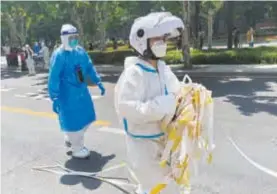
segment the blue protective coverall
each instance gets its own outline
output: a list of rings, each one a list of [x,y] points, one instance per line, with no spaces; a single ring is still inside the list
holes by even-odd
[[[50,97],[52,101],[57,101],[58,105],[58,114],[60,126],[63,131],[68,132],[76,132],[81,130],[85,127],[91,123],[96,120],[96,116],[93,102],[90,95],[86,82],[80,82],[77,75],[76,70],[77,66],[81,68],[84,78],[89,78],[96,84],[101,81],[100,77],[97,73],[91,60],[87,53],[83,48],[79,46],[71,51],[67,51],[60,47],[53,53],[51,58],[50,65],[48,83],[48,88]]]
[[[39,54],[40,49],[41,49],[39,45],[34,45],[33,50],[35,54]]]

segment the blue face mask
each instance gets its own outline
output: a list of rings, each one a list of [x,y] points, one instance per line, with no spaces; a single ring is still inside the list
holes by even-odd
[[[78,43],[78,39],[73,39],[69,41],[69,46],[74,49],[76,46],[77,48]]]

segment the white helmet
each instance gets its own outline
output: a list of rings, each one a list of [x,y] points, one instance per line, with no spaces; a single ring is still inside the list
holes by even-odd
[[[69,45],[69,41],[70,37],[75,36],[73,35],[78,35],[78,31],[77,28],[70,24],[64,24],[61,29],[60,33],[61,37],[61,42],[63,46],[64,49],[67,50],[71,51],[73,48]]]
[[[149,38],[158,37],[166,35],[170,38],[176,37],[180,35],[179,29],[184,29],[184,25],[183,21],[179,18],[175,16],[174,16],[169,12],[154,12],[142,17],[137,18],[134,22],[132,26],[129,38],[130,42],[130,44],[140,55],[145,56],[149,55],[150,49],[148,43]]]

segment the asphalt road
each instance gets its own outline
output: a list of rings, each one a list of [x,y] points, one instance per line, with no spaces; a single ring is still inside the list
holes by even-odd
[[[2,144],[1,157],[1,173],[2,193],[9,194],[61,194],[65,193],[70,194],[88,193],[101,194],[118,194],[123,193],[113,186],[97,180],[75,176],[61,175],[33,170],[32,168],[38,166],[51,166],[59,163],[72,170],[88,172],[98,172],[111,166],[119,164],[126,160],[124,133],[117,121],[113,104],[113,92],[114,84],[117,79],[117,74],[102,74],[107,93],[106,97],[99,97],[99,92],[97,88],[90,88],[95,104],[99,121],[86,132],[86,144],[92,154],[89,160],[85,161],[72,159],[66,155],[63,140],[63,135],[59,130],[59,126],[51,110],[51,103],[48,99],[46,86],[47,74],[39,74],[33,77],[29,77],[21,73],[13,73],[2,70],[1,75],[1,140]],[[277,78],[253,77],[193,77],[194,81],[200,82],[212,90],[215,101],[215,133],[216,147],[213,164],[208,167],[203,167],[202,172],[198,178],[193,180],[192,194],[277,194],[277,177],[273,177],[277,170],[277,133],[276,129],[277,117]],[[130,177],[126,169],[122,168],[103,173],[103,175],[127,178]],[[228,138],[233,138],[236,145],[252,160],[257,163],[252,164],[242,156]],[[259,164],[266,168],[260,168]]]

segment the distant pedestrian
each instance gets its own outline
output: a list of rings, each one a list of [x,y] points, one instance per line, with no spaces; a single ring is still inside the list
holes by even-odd
[[[38,43],[39,42],[35,42],[34,46],[33,47],[33,52],[38,55],[41,48],[40,47]]]
[[[253,48],[254,46],[254,31],[252,27],[250,27],[250,29],[248,31],[246,37],[247,35],[247,41],[249,45],[249,47]]]
[[[89,45],[89,49],[88,47],[89,51],[93,51],[93,45],[90,41]]]
[[[36,74],[35,67],[35,63],[33,57],[34,53],[30,46],[28,45],[26,45],[24,49],[25,51],[25,57],[29,73],[30,77],[31,75],[35,75]]]
[[[49,49],[44,42],[41,42],[41,49],[39,53],[40,53],[42,54],[44,63],[43,66],[44,69],[48,69],[49,65]]]
[[[234,27],[233,32],[232,34],[234,39],[233,38],[234,42],[234,47],[237,48],[239,47],[240,39],[240,32],[238,28]]]
[[[204,43],[205,32],[202,30],[200,30],[199,33],[199,41],[200,39],[199,44],[200,42],[199,46],[199,49],[202,50]]]
[[[116,39],[113,37],[112,39],[113,45],[113,49],[116,50],[117,50],[118,47]]]

